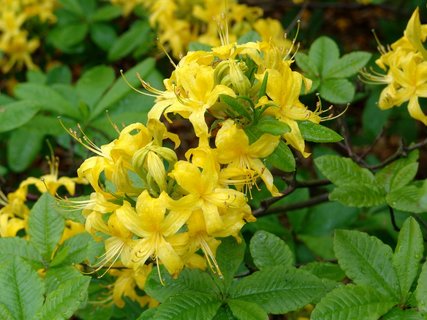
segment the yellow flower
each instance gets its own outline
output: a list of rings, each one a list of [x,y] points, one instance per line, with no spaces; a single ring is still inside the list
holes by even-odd
[[[390,93],[391,96],[395,105],[399,105],[408,100],[408,110],[411,117],[420,121],[425,125],[427,125],[427,115],[424,114],[419,104],[418,97],[427,97],[427,60],[417,64],[414,59],[408,59],[406,64],[402,65],[402,69],[391,67],[391,73],[395,82],[394,86],[395,86],[394,93]],[[389,106],[380,100],[379,106],[382,108]]]
[[[109,271],[110,275],[117,277],[117,278],[113,285],[113,301],[119,308],[123,308],[125,306],[125,302],[122,297],[124,296],[129,298],[134,301],[136,301],[143,307],[148,304],[150,308],[151,307],[155,307],[159,303],[147,295],[139,296],[136,290],[138,288],[142,290],[144,289],[146,279],[148,275],[152,269],[152,265],[148,264],[136,269],[113,269]]]
[[[28,69],[37,69],[37,67],[32,60],[31,55],[39,46],[40,42],[38,39],[34,39],[28,40],[28,31],[22,31],[15,36],[6,44],[2,44],[0,48],[8,56],[8,60],[2,63],[2,69],[5,73],[10,71],[15,65],[19,69],[25,65]]]
[[[116,211],[118,218],[124,226],[141,239],[135,240],[135,245],[131,253],[132,261],[137,266],[142,266],[152,256],[158,265],[160,263],[164,264],[169,273],[175,275],[179,273],[183,266],[183,262],[181,258],[174,249],[173,244],[169,241],[169,237],[175,235],[188,219],[189,213],[183,214],[182,212],[172,211],[168,212],[171,202],[167,194],[163,192],[158,198],[152,198],[145,189],[138,197],[135,209],[126,200],[122,207]]]
[[[284,137],[288,143],[300,152],[304,157],[308,157],[310,154],[305,151],[305,143],[298,126],[297,120],[308,120],[317,123],[319,123],[321,119],[317,114],[307,109],[299,100],[303,79],[302,75],[297,72],[292,71],[288,65],[284,63],[280,71],[275,69],[267,69],[268,75],[267,94],[277,106],[269,108],[266,112],[276,116],[279,120],[284,122],[290,127],[291,131],[284,134]]]
[[[7,213],[2,213],[2,210],[0,210],[0,238],[3,237],[14,237],[17,235],[18,231],[24,229],[27,225],[26,221],[21,218],[15,217],[14,216]]]
[[[196,63],[180,64],[174,72],[174,74],[177,84],[175,90],[178,100],[170,105],[160,104],[155,104],[148,114],[149,118],[159,118],[162,113],[177,113],[183,117],[189,119],[192,124],[197,137],[208,137],[208,129],[205,118],[205,114],[208,109],[216,103],[220,94],[225,94],[234,96],[233,90],[223,85],[215,85],[214,80],[214,69],[210,66],[200,65]]]
[[[221,242],[213,237],[208,235],[206,229],[207,229],[202,210],[198,209],[199,210],[194,210],[187,222],[188,234],[189,239],[188,240],[187,249],[190,255],[190,258],[194,258],[191,256],[200,249],[201,249],[205,257],[205,259],[211,270],[221,275],[221,272],[218,265],[215,257],[217,248]]]
[[[275,19],[268,18],[266,19],[258,19],[254,24],[254,30],[258,32],[264,42],[272,42],[276,46],[283,49],[287,48],[291,48],[293,42],[285,38],[285,31],[279,21]]]
[[[203,167],[199,168],[196,164],[185,161],[178,161],[170,175],[175,179],[177,183],[187,194],[178,201],[180,206],[192,211],[200,209],[203,214],[208,234],[211,234],[223,228],[224,224],[223,220],[220,215],[219,208],[243,208],[246,204],[246,199],[243,193],[238,191],[220,186],[219,181],[219,174],[212,158],[210,159],[207,157]]]
[[[81,178],[76,178],[62,177],[58,178],[59,159],[52,156],[48,161],[50,169],[50,173],[46,175],[41,176],[40,178],[30,177],[25,180],[21,183],[21,187],[26,187],[30,185],[34,185],[38,190],[39,192],[43,193],[47,192],[53,196],[55,196],[58,189],[62,186],[64,186],[70,195],[74,195],[75,191],[75,187],[76,183],[81,184],[87,184],[86,180]]]
[[[105,239],[105,252],[103,255],[101,260],[97,262],[95,266],[97,271],[108,265],[107,271],[118,261],[127,267],[132,267],[131,254],[133,247],[135,243],[132,239],[132,234],[119,220],[116,213],[110,214],[107,224],[103,219],[102,214],[94,211],[87,217],[85,226],[87,231],[90,233],[100,232],[111,237]]]
[[[279,192],[273,183],[273,176],[263,163],[262,159],[270,155],[275,149],[279,142],[279,137],[268,134],[262,135],[258,140],[249,145],[249,140],[243,129],[238,128],[236,124],[231,120],[226,120],[217,134],[215,142],[217,148],[216,150],[218,161],[222,164],[226,164],[228,168],[236,168],[243,169],[240,175],[244,175],[254,171],[253,178],[249,177],[249,182],[255,180],[258,175],[262,179],[273,196],[280,196]]]
[[[63,243],[66,240],[76,235],[77,234],[85,232],[85,225],[81,223],[70,220],[66,220],[65,223],[65,228],[61,238],[59,242],[59,244]]]
[[[422,26],[421,26],[419,14],[419,8],[417,7],[411,17],[404,32],[404,35],[409,41],[416,50],[420,52],[424,59],[427,60],[427,51],[424,47],[423,42],[426,36],[425,33],[423,34]]]

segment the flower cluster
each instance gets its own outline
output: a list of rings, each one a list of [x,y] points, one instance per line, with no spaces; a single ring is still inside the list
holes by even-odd
[[[292,62],[285,51],[270,42],[253,42],[242,45],[225,44],[208,51],[194,51],[187,54],[179,63],[169,79],[164,80],[165,91],[157,90],[141,79],[142,84],[149,94],[156,97],[155,106],[149,111],[147,124],[133,123],[118,131],[118,138],[108,144],[98,147],[85,136],[81,139],[75,131],[69,130],[74,137],[97,155],[85,160],[78,170],[78,176],[88,181],[94,190],[89,199],[81,202],[86,220],[86,230],[105,243],[105,254],[96,267],[120,273],[127,285],[116,289],[135,300],[149,302],[143,297],[137,297],[135,288],[145,281],[145,276],[134,276],[147,268],[163,266],[174,277],[185,267],[204,269],[208,266],[220,276],[221,272],[216,262],[215,253],[221,238],[232,236],[240,240],[239,232],[246,222],[255,221],[247,201],[252,189],[260,179],[273,196],[282,195],[274,184],[272,174],[263,161],[275,151],[282,139],[305,155],[304,142],[298,126],[298,120],[320,122],[319,110],[311,111],[298,100],[303,85],[310,87],[310,81],[291,69]],[[177,119],[188,122],[188,130],[193,131],[197,146],[186,151],[180,156],[181,137],[169,131],[163,121],[173,122]],[[262,130],[260,123],[268,124]]]
[[[269,18],[263,19],[263,10],[259,7],[253,7],[243,4],[239,4],[237,0],[222,1],[210,0],[197,1],[191,0],[152,0],[146,1],[136,0],[132,1],[114,0],[110,0],[114,3],[122,6],[126,15],[137,6],[142,4],[146,6],[150,13],[150,22],[153,27],[157,29],[160,44],[165,47],[167,51],[171,51],[173,56],[177,58],[182,56],[186,53],[191,42],[198,42],[206,45],[215,46],[220,45],[220,39],[218,36],[218,26],[222,25],[224,19],[227,19],[230,33],[230,42],[234,42],[240,37],[250,31],[256,31],[263,41],[273,41],[279,46],[286,48],[290,48],[291,42],[284,37],[285,32],[280,22],[277,20]]]
[[[56,1],[52,0],[0,0],[0,5],[1,9],[0,16],[0,51],[5,55],[0,61],[0,65],[3,72],[7,72],[14,67],[21,68],[25,65],[27,68],[32,69],[37,68],[32,60],[31,56],[39,46],[40,42],[37,37],[29,38],[29,33],[27,26],[30,20],[38,19],[42,23],[51,22],[55,22],[56,18],[53,13]]]
[[[379,48],[381,56],[375,63],[388,73],[386,75],[375,73],[371,73],[364,72],[362,75],[368,82],[388,84],[381,93],[379,103],[380,109],[388,109],[394,106],[399,106],[405,102],[408,102],[408,110],[411,117],[420,121],[427,125],[427,115],[423,113],[419,103],[419,97],[427,97],[427,51],[424,46],[427,36],[427,25],[420,24],[419,12],[418,7],[412,15],[409,21],[402,37],[394,43],[387,49],[380,45]]]
[[[19,235],[26,236],[28,229],[28,221],[30,210],[27,204],[27,197],[29,194],[29,189],[32,188],[36,191],[43,193],[47,192],[53,196],[57,195],[57,189],[64,187],[69,195],[74,195],[76,184],[86,184],[85,180],[78,178],[58,177],[58,170],[59,162],[57,158],[52,157],[48,161],[50,168],[50,173],[38,178],[30,177],[21,182],[17,190],[6,195],[0,190],[0,204],[3,208],[0,208],[0,237],[14,237]],[[60,242],[62,242],[76,234],[84,231],[84,224],[70,220],[66,220],[64,232]]]

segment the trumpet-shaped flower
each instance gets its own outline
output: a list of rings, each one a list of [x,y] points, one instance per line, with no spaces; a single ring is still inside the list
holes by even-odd
[[[169,238],[177,233],[189,217],[189,213],[184,213],[180,211],[169,211],[171,200],[166,193],[161,193],[158,198],[152,198],[146,190],[139,195],[135,209],[128,202],[124,202],[124,205],[116,211],[119,219],[125,228],[126,228],[139,238],[136,242],[131,254],[133,263],[142,266],[151,257],[158,263],[163,263],[169,273],[175,275],[183,268],[183,262],[181,258],[175,250]]]
[[[210,66],[206,66],[195,63],[180,64],[174,72],[176,80],[176,85],[175,92],[178,100],[170,105],[160,104],[155,104],[148,114],[149,118],[155,118],[159,119],[162,113],[176,113],[185,118],[189,119],[193,126],[196,136],[200,138],[208,136],[208,127],[205,118],[205,114],[208,109],[216,103],[220,94],[225,94],[234,96],[233,90],[223,85],[215,85],[214,78],[214,69]]]
[[[298,120],[308,120],[316,123],[320,123],[320,117],[315,113],[307,109],[299,100],[303,79],[302,75],[297,72],[292,71],[289,67],[284,64],[280,71],[275,69],[268,69],[268,73],[267,94],[278,107],[271,107],[267,112],[272,114],[281,121],[285,123],[290,127],[291,131],[283,135],[287,142],[301,153],[304,157],[308,157],[309,153],[305,152],[305,143],[297,123]]]
[[[116,213],[110,215],[107,222],[105,222],[102,215],[98,212],[93,212],[87,217],[85,226],[87,231],[90,233],[95,234],[99,232],[109,236],[105,241],[105,252],[101,260],[97,262],[95,266],[97,271],[108,265],[107,271],[118,261],[128,267],[132,267],[131,254],[132,250],[135,244],[134,240],[132,238],[132,234],[119,220]]]
[[[401,69],[391,67],[391,73],[395,82],[395,92],[390,94],[393,98],[395,105],[399,105],[408,100],[408,110],[411,117],[420,121],[425,125],[427,125],[427,115],[424,114],[420,106],[418,99],[420,97],[427,98],[427,60],[417,64],[413,59],[409,59],[405,65]],[[384,107],[388,106],[380,100],[380,107],[384,108]]]
[[[113,293],[112,295],[113,301],[119,308],[123,308],[126,304],[122,297],[127,297],[134,301],[136,301],[143,307],[148,304],[150,308],[151,307],[155,307],[159,303],[157,301],[147,295],[140,296],[137,292],[137,288],[143,290],[145,285],[146,280],[148,276],[152,269],[152,264],[148,264],[140,267],[136,269],[113,269],[109,271],[110,275],[117,277],[117,278],[113,285]]]
[[[219,183],[219,176],[215,165],[212,159],[204,164],[203,169],[192,163],[185,161],[177,161],[171,175],[177,183],[187,194],[178,201],[179,205],[191,211],[200,209],[203,214],[208,234],[216,232],[224,226],[224,223],[218,208],[242,208],[246,203],[245,195],[237,190],[221,187]]]
[[[87,183],[85,179],[80,178],[58,177],[59,161],[58,159],[53,156],[48,160],[50,170],[49,174],[41,176],[40,178],[30,177],[25,180],[21,183],[21,187],[26,187],[30,185],[34,185],[41,193],[47,192],[54,196],[59,188],[62,186],[64,186],[70,195],[74,195],[75,191],[75,187],[76,183],[81,184],[85,184]]]
[[[258,140],[249,145],[249,140],[243,129],[238,128],[236,124],[231,120],[226,120],[222,125],[221,129],[217,133],[215,142],[216,146],[217,159],[222,164],[226,164],[228,168],[234,168],[243,169],[240,175],[244,175],[248,173],[252,172],[255,180],[258,175],[262,179],[273,196],[281,195],[273,183],[273,177],[271,173],[267,168],[262,160],[271,154],[275,149],[279,142],[279,137],[268,134],[262,135]],[[254,180],[250,177],[248,181]]]

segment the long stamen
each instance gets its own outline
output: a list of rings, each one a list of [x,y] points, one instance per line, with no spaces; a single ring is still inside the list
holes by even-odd
[[[199,236],[199,240],[202,250],[203,251],[209,266],[214,273],[218,274],[221,279],[223,276],[220,269],[215,257],[211,249],[204,238],[201,236]]]
[[[111,118],[108,110],[106,110],[106,112],[107,118],[114,130],[119,134],[120,134],[120,131],[117,125],[113,122]]]
[[[133,90],[138,93],[146,96],[157,97],[157,95],[151,94],[140,90],[135,87],[130,83],[126,77],[123,72],[123,70],[120,70],[120,73],[123,79],[128,86]]]
[[[83,131],[79,123],[78,127],[80,131],[83,135],[83,139],[78,135],[77,131],[76,131],[71,128],[66,128],[63,122],[62,121],[61,117],[57,117],[61,125],[67,133],[71,135],[74,139],[87,149],[100,156],[105,158],[109,158],[106,154],[105,155],[100,147],[99,147],[89,139]]]
[[[377,48],[381,55],[386,54],[388,50],[382,45],[374,29],[371,29],[371,33],[372,32],[374,37],[377,44]]]
[[[123,249],[125,245],[123,242],[120,242],[114,246],[109,250],[102,255],[103,258],[93,266],[97,268],[91,273],[94,273],[98,271],[103,268],[106,264],[113,260],[104,273],[97,278],[99,278],[103,277],[111,268],[117,261],[120,256]]]
[[[0,204],[4,206],[7,206],[8,204],[8,199],[6,195],[5,195],[1,189],[0,190]]]

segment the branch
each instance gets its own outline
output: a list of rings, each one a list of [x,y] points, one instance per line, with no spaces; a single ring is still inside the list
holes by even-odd
[[[273,214],[280,213],[310,207],[315,205],[321,203],[328,201],[329,194],[328,193],[324,193],[317,196],[315,196],[307,200],[276,207],[266,208],[261,207],[253,211],[253,215],[256,217],[260,217]]]
[[[366,166],[366,164],[362,157],[358,156],[353,150],[350,140],[350,136],[349,132],[348,127],[343,117],[339,117],[337,120],[338,124],[339,124],[341,133],[344,139],[344,143],[338,143],[338,145],[344,149],[350,158],[360,165]]]
[[[397,151],[391,156],[379,164],[375,165],[365,165],[365,168],[372,170],[374,170],[382,168],[396,160],[402,156],[406,156],[409,152],[427,145],[427,139],[425,139],[420,142],[412,145],[408,147],[401,143]]]

